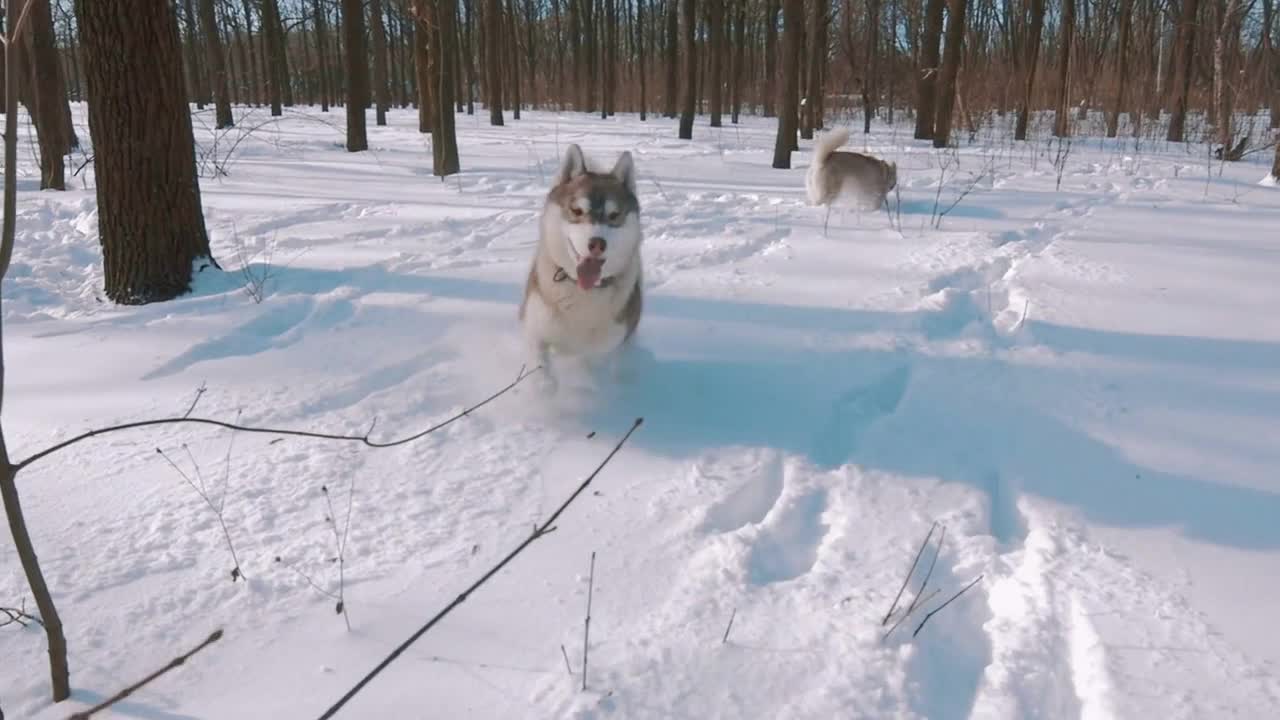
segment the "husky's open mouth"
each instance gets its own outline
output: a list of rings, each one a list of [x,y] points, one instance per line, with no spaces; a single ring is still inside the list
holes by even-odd
[[[601,279],[602,269],[605,259],[591,256],[584,257],[577,252],[572,243],[566,237],[566,244],[572,257],[576,264],[576,282],[581,289],[588,290],[596,286]]]

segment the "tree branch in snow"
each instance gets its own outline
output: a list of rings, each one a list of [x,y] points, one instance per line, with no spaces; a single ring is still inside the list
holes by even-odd
[[[906,589],[922,555],[924,550],[938,524],[935,520],[931,526],[929,532],[919,548],[915,556],[907,574],[889,610],[884,617],[881,624],[883,626],[887,624],[897,607],[898,603]]]
[[[928,613],[926,615],[912,634],[913,639],[919,634],[928,620],[966,592],[983,578],[981,574],[973,580],[941,605]]]
[[[435,432],[478,410],[512,389],[543,367],[538,366],[526,372],[524,368],[513,382],[483,400],[432,426],[408,436],[388,441],[376,441],[371,439],[370,432],[362,435],[337,434],[243,425],[214,419],[182,416],[130,422],[88,431],[33,454],[13,466],[15,473],[53,454],[77,444],[102,435],[134,429],[167,425],[190,424],[207,425],[235,431],[336,441],[357,442],[369,447],[378,449],[394,447],[411,443]]]
[[[30,623],[34,623],[44,627],[42,619],[25,612],[25,599],[20,608],[0,607],[0,615],[4,615],[8,619],[0,619],[0,628],[12,624],[17,624],[23,627],[27,627]]]
[[[726,643],[736,615],[736,606],[732,612],[722,639],[722,644]]]
[[[147,676],[138,682],[125,688],[110,698],[87,710],[78,712],[69,716],[67,720],[88,720],[92,715],[105,709],[127,698],[138,690],[174,669],[182,665],[193,656],[215,642],[221,639],[223,635],[222,629],[218,629],[196,647],[186,653],[175,658],[163,667]]]
[[[916,594],[909,606],[907,612],[909,613],[916,608],[919,600],[927,588],[934,570],[944,542],[946,534],[946,526],[942,524],[940,534],[933,558],[922,582],[920,590]]]
[[[594,576],[595,552],[593,551],[591,555],[590,565],[587,608],[584,624],[583,670],[582,679],[582,689],[584,692],[587,688],[587,676],[589,649],[589,633],[593,592]]]
[[[576,499],[582,494],[622,448],[631,436],[643,424],[643,418],[638,418],[604,459],[578,487],[551,515],[545,522],[534,528],[533,532],[514,549],[403,642],[335,703],[320,716],[319,720],[325,720],[332,717],[375,677],[400,656],[403,652],[444,618],[468,599],[470,595],[484,585],[535,541],[555,530],[555,522]]]

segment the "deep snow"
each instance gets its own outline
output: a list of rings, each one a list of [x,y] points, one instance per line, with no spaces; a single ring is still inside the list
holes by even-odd
[[[19,478],[29,522],[69,634],[75,701],[51,706],[39,628],[0,627],[0,704],[8,718],[60,719],[140,678],[222,626],[226,638],[101,718],[315,718],[402,640],[528,535],[606,454],[637,415],[646,423],[559,524],[355,697],[339,718],[1265,718],[1279,716],[1280,467],[1280,193],[1263,185],[1265,153],[1238,164],[1207,163],[1206,148],[1143,140],[1009,143],[1004,119],[955,151],[934,151],[899,124],[850,141],[899,163],[899,212],[834,211],[826,238],[822,210],[803,204],[808,140],[787,172],[769,169],[775,122],[754,117],[716,131],[700,118],[693,143],[675,139],[674,120],[532,112],[500,129],[460,115],[461,176],[431,177],[429,147],[411,111],[390,112],[390,127],[370,127],[370,153],[345,153],[337,114],[299,110],[271,123],[262,110],[240,110],[242,130],[214,133],[197,113],[206,217],[223,273],[205,272],[189,298],[133,309],[103,303],[91,166],[68,193],[39,192],[30,152],[22,153],[17,249],[4,289],[7,442],[16,458],[94,426],[183,412],[204,384],[196,415],[300,429],[401,436],[435,423],[512,381],[524,361],[514,319],[547,180],[571,141],[606,168],[624,148],[636,154],[646,237],[646,311],[638,341],[648,361],[628,384],[546,400],[525,383],[480,411],[416,443],[388,450],[181,426],[98,438],[30,467]],[[882,619],[932,521],[947,527],[925,612],[980,574],[983,579],[910,638],[923,610],[882,643]],[[160,448],[220,502],[247,582],[236,582],[218,517],[155,449]],[[338,590],[327,487],[340,533],[350,524],[343,566],[350,632],[325,593]],[[14,552],[0,548],[0,605],[19,605],[28,593]],[[589,554],[596,551],[588,690],[579,690]]]

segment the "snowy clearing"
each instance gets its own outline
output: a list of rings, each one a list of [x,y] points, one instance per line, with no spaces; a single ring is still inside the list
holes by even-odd
[[[525,384],[423,441],[387,450],[184,426],[97,438],[25,470],[18,478],[34,540],[67,627],[74,701],[50,705],[44,636],[37,626],[0,628],[0,704],[8,718],[50,720],[102,700],[224,627],[224,639],[100,718],[313,718],[519,542],[571,492],[640,415],[646,423],[556,527],[368,685],[340,718],[1266,718],[1280,716],[1280,475],[1280,191],[1262,185],[1268,152],[1234,164],[1207,163],[1204,146],[1089,140],[1011,144],[1000,127],[951,152],[912,140],[906,122],[849,142],[899,164],[900,204],[890,213],[834,212],[825,238],[822,210],[803,203],[809,140],[786,171],[769,169],[776,122],[758,117],[715,131],[700,117],[692,143],[675,139],[675,120],[530,112],[500,129],[459,115],[462,175],[439,181],[413,111],[392,111],[389,127],[369,127],[370,153],[343,150],[339,115],[300,110],[254,131],[213,135],[198,114],[206,215],[221,273],[205,272],[192,296],[132,309],[103,303],[91,166],[67,193],[40,192],[31,153],[23,151],[16,253],[4,289],[9,447],[17,459],[91,427],[184,412],[203,384],[197,415],[301,429],[400,437],[430,426],[512,382],[524,361],[515,318],[544,193],[568,142],[606,169],[623,149],[635,153],[645,230],[646,307],[638,338],[650,360],[630,383],[548,402]],[[940,591],[884,641],[883,618],[934,520],[946,531],[927,592]],[[324,487],[346,541],[343,593],[351,631],[325,593],[339,590]],[[7,542],[0,551],[0,606],[20,606],[28,590]],[[221,503],[246,582],[231,582],[232,561],[218,518],[157,448]],[[587,691],[580,690],[589,558],[595,552]],[[910,636],[925,614],[981,574],[981,581]],[[264,122],[264,111],[237,110],[243,127]]]

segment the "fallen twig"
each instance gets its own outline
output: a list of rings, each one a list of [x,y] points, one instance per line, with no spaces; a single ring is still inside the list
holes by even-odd
[[[593,593],[595,553],[594,550],[591,555],[589,578],[587,610],[584,625],[583,671],[582,676],[582,689],[584,692],[587,688],[587,674],[589,650],[589,632],[591,616],[591,609]]]
[[[881,624],[883,626],[888,623],[889,618],[892,616],[918,564],[919,560],[933,533],[938,524],[936,520],[931,525],[929,532],[919,548],[900,589],[893,602],[889,610],[884,617]]]
[[[218,629],[202,642],[190,651],[173,659],[163,667],[147,676],[138,682],[125,688],[110,698],[89,709],[75,713],[69,716],[67,720],[86,720],[94,714],[103,710],[125,699],[138,690],[172,670],[182,665],[190,658],[208,646],[221,639],[223,635],[223,629]]]
[[[565,501],[561,504],[543,524],[535,528],[532,533],[493,567],[466,589],[402,643],[318,718],[324,720],[332,717],[377,675],[398,658],[401,654],[445,617],[468,599],[470,595],[485,584],[531,544],[555,529],[554,523],[559,517],[589,486],[621,449],[630,437],[643,424],[643,418],[638,418],[605,458]]]
[[[939,612],[952,602],[958,598],[983,578],[981,574],[973,580],[941,605],[928,613],[914,631],[912,637],[916,637],[930,618]]]

